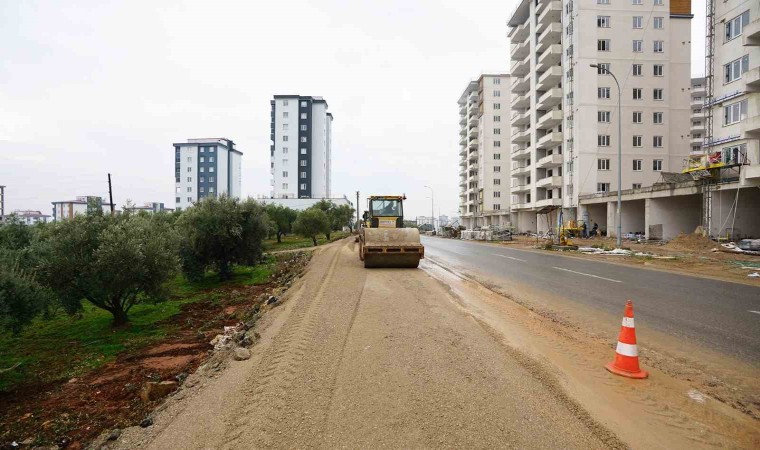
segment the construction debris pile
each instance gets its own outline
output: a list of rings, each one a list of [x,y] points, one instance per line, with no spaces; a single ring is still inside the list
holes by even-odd
[[[497,241],[512,241],[512,234],[510,230],[502,229],[487,229],[475,230],[465,230],[461,231],[461,240]]]
[[[723,244],[718,248],[711,249],[713,251],[721,251],[731,253],[744,254],[749,255],[760,256],[760,239],[743,239],[745,240],[740,240],[738,244],[731,242]]]
[[[579,252],[587,254],[603,255],[622,256],[629,256],[650,257],[656,259],[676,259],[672,256],[660,256],[649,253],[643,252],[635,252],[631,250],[616,248],[611,250],[607,250],[603,248],[591,247],[579,247],[578,250]]]

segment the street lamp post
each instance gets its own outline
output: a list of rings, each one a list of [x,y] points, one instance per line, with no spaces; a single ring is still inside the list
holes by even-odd
[[[622,100],[620,84],[614,74],[606,68],[601,67],[597,64],[590,64],[590,67],[600,70],[612,76],[618,88],[618,168],[617,173],[618,177],[617,184],[617,222],[616,245],[619,249],[622,245],[622,236],[621,231],[622,227],[621,216],[622,190],[622,127],[621,102]]]
[[[435,234],[435,228],[434,207],[434,193],[433,189],[429,186],[423,186],[431,190],[431,226],[433,234]]]

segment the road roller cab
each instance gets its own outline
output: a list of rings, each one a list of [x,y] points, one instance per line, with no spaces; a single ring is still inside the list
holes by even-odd
[[[368,210],[364,212],[364,219],[360,233],[360,258],[364,263],[365,267],[403,267],[414,268],[418,267],[419,260],[424,257],[424,248],[420,242],[419,230],[415,228],[404,228],[403,201],[406,196],[370,196],[368,200]]]

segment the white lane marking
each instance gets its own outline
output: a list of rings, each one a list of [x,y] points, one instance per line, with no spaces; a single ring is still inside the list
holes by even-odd
[[[760,311],[749,310],[749,312],[757,314],[760,314]]]
[[[514,260],[524,262],[526,262],[526,260],[521,259],[509,256],[498,254],[492,254],[496,256],[497,256]]]
[[[591,274],[584,273],[575,271],[568,269],[557,267],[552,267],[555,269],[561,270],[573,273],[582,275],[596,278],[601,279],[612,282],[621,283],[623,282],[621,281],[607,278]]]

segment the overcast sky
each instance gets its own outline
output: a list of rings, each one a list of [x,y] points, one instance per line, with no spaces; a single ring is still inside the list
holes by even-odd
[[[58,1],[2,0],[0,6],[0,185],[6,185],[6,210],[35,209],[50,214],[52,201],[70,199],[80,195],[107,195],[107,172],[112,173],[115,203],[122,205],[125,201],[174,203],[173,143],[200,137],[226,137],[235,141],[243,155],[242,194],[254,196],[269,193],[269,101],[275,93],[324,96],[333,115],[333,193],[338,195],[407,193],[407,216],[430,215],[429,184],[435,191],[436,214],[456,215],[458,200],[458,110],[456,102],[469,81],[483,72],[508,72],[507,18],[517,0],[428,1],[424,0],[218,1]],[[704,0],[693,1],[693,74],[703,74]]]

